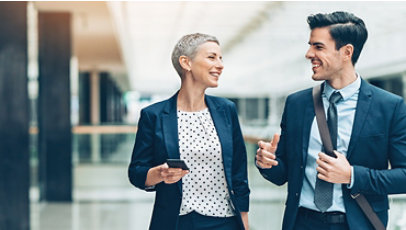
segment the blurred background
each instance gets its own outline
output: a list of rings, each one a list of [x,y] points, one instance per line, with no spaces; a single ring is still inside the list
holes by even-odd
[[[131,186],[127,178],[127,169],[135,138],[140,109],[152,103],[170,97],[180,87],[180,80],[171,64],[170,57],[174,45],[182,35],[198,32],[214,35],[220,40],[225,67],[218,88],[208,90],[208,94],[226,97],[236,103],[248,152],[251,201],[249,216],[251,230],[265,229],[280,230],[287,187],[278,187],[264,180],[254,166],[256,142],[261,139],[268,139],[278,130],[285,97],[295,91],[313,86],[315,82],[311,81],[311,64],[304,57],[308,47],[309,31],[306,19],[309,14],[342,10],[353,12],[365,21],[369,36],[356,68],[363,78],[377,86],[404,97],[406,93],[406,2],[286,2],[254,1],[156,2],[61,2],[22,1],[18,2],[0,2],[0,216],[0,230],[113,230],[147,229],[152,209],[154,194],[138,190]],[[396,195],[391,198],[389,230],[406,230],[406,195]]]

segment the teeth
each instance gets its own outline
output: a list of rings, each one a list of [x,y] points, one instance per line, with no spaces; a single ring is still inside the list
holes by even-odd
[[[314,68],[315,67],[319,67],[321,65],[317,64],[313,64],[312,67]]]
[[[219,77],[219,73],[211,73],[211,75],[216,76],[214,77]]]

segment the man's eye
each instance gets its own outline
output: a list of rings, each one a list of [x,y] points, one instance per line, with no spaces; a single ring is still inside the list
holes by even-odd
[[[316,49],[320,50],[324,47],[321,46],[316,46]]]
[[[216,58],[214,56],[209,56],[208,58],[212,59]]]

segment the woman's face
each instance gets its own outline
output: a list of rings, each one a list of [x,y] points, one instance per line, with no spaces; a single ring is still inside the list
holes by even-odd
[[[195,57],[191,61],[191,71],[193,80],[197,83],[199,83],[206,87],[218,87],[218,80],[221,74],[224,67],[222,60],[222,55],[220,47],[217,43],[213,42],[206,42],[199,46],[196,53]]]

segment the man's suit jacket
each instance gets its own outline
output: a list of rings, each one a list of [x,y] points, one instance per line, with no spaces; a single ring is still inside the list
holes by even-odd
[[[177,105],[177,93],[169,99],[144,108],[141,112],[135,144],[131,161],[128,172],[131,183],[135,186],[141,189],[145,189],[145,183],[148,170],[152,167],[165,163],[168,158],[176,159],[180,159],[178,138]],[[239,216],[241,212],[248,212],[250,189],[249,191],[247,176],[247,160],[246,151],[234,103],[222,98],[205,95],[205,100],[212,117],[221,145],[224,169],[229,193],[235,213]],[[182,182],[181,180],[173,184],[167,184],[163,182],[156,185],[154,189],[156,192],[154,208],[150,225],[150,229],[157,230],[173,230],[177,229],[178,218],[182,197]],[[240,222],[241,229],[243,229],[242,220]]]
[[[387,224],[388,216],[388,194],[406,193],[406,108],[403,100],[399,97],[373,86],[362,79],[356,111],[347,157],[354,170],[354,183],[352,188],[348,189],[346,184],[342,185],[345,209],[348,223],[351,230],[360,230],[373,229],[360,208],[349,194],[363,193],[384,224]],[[312,122],[315,116],[312,95],[312,88],[292,94],[287,98],[281,123],[281,136],[276,153],[279,164],[270,169],[260,169],[261,174],[268,180],[278,185],[288,182],[288,192],[283,223],[283,230],[289,230],[293,229],[297,213],[305,171],[307,153]],[[391,169],[388,169],[390,163]]]

